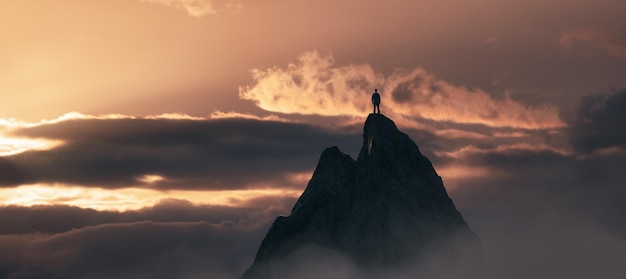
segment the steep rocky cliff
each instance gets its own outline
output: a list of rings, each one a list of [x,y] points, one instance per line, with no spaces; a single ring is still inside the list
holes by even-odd
[[[293,257],[302,257],[303,253],[295,253],[300,250],[313,247],[333,252],[347,259],[356,266],[366,269],[375,269],[403,267],[436,260],[438,266],[454,268],[465,265],[473,266],[481,263],[479,239],[470,229],[448,195],[440,178],[427,158],[421,154],[416,144],[405,134],[398,130],[393,121],[380,114],[370,114],[365,123],[362,147],[356,161],[333,146],[323,151],[313,175],[305,190],[288,216],[281,216],[276,219],[259,248],[254,263],[243,275],[244,279],[274,278],[286,266],[281,261],[293,262]]]

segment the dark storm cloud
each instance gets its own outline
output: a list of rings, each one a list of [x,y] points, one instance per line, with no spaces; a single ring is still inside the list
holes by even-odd
[[[271,221],[278,215],[287,214],[295,202],[294,198],[262,198],[248,202],[249,206],[239,208],[223,206],[195,206],[185,201],[169,200],[154,206],[135,211],[117,212],[98,211],[66,206],[48,206],[26,207],[9,206],[0,208],[0,278],[236,278],[250,264],[258,246]]]
[[[576,118],[570,130],[572,146],[582,152],[591,152],[597,149],[603,148],[616,147],[626,148],[626,131],[625,127],[626,113],[626,88],[609,94],[588,95],[582,98],[578,109]]]
[[[277,187],[292,187],[285,174],[311,170],[322,150],[331,145],[348,146],[360,143],[360,134],[347,134],[334,132],[310,125],[255,120],[235,119],[196,121],[192,120],[110,119],[106,120],[75,120],[23,129],[15,132],[22,136],[64,140],[66,144],[48,151],[31,151],[8,157],[0,157],[0,185],[9,186],[32,183],[61,183],[110,187],[125,187],[142,184],[138,180],[142,175],[154,174],[163,176],[167,179],[149,186],[158,188],[185,188],[228,189],[245,188],[251,183],[271,183]]]

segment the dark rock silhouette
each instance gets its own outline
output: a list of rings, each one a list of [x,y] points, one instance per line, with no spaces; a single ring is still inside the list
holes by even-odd
[[[370,114],[365,123],[362,147],[356,161],[335,147],[324,149],[313,176],[288,217],[279,216],[270,228],[257,253],[254,263],[243,275],[243,279],[276,278],[282,269],[274,265],[291,257],[299,250],[309,247],[316,247],[334,252],[350,260],[355,266],[370,269],[392,268],[413,265],[420,262],[432,261],[436,257],[443,267],[464,265],[473,266],[483,264],[478,237],[471,231],[447,194],[442,181],[427,158],[421,154],[416,144],[405,134],[399,131],[393,121],[380,114]],[[464,271],[462,278],[475,278]]]

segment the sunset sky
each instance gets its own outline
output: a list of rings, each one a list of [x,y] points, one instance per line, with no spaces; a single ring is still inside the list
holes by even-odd
[[[626,0],[579,1],[575,0],[510,1],[300,0],[1,0],[0,5],[0,278],[236,278],[249,266],[264,235],[275,216],[287,214],[309,180],[323,149],[334,145],[355,158],[361,144],[363,123],[371,109],[370,96],[375,87],[382,93],[381,111],[414,140],[422,152],[431,160],[460,212],[482,241],[485,258],[495,278],[625,278],[626,247],[626,27]]]

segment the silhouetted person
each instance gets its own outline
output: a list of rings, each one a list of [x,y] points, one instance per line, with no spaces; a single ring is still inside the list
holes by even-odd
[[[380,114],[380,108],[379,106],[381,101],[380,96],[380,95],[377,90],[376,88],[372,96],[372,101],[374,108],[374,112],[372,113],[376,113],[376,112],[378,108],[378,114]]]

